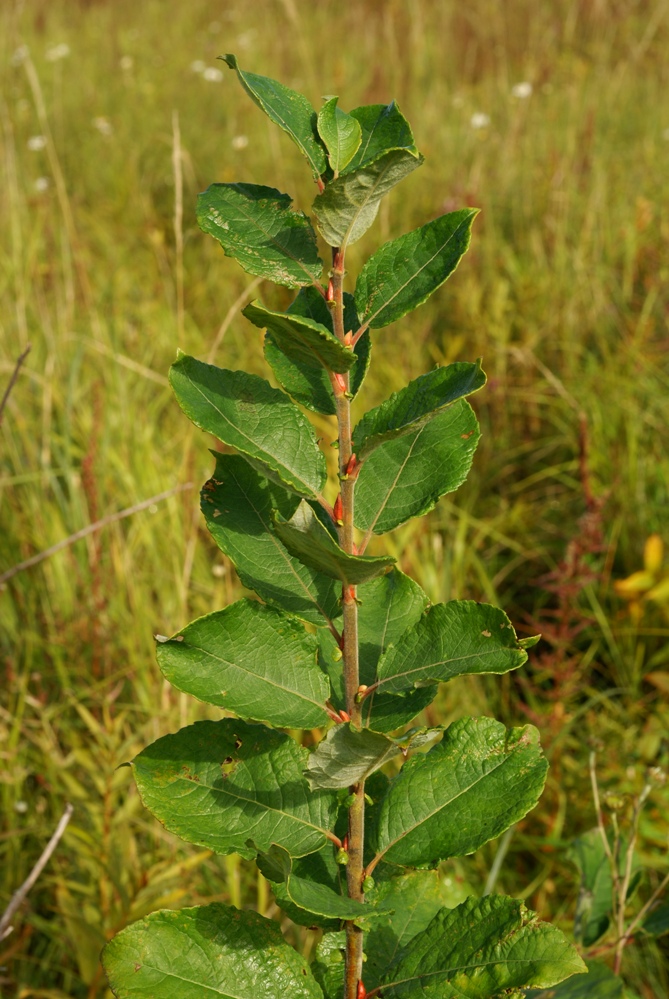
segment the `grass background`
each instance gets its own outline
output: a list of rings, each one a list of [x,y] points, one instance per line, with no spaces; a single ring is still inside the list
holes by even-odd
[[[471,249],[451,281],[414,315],[378,333],[364,409],[435,364],[483,356],[490,385],[475,401],[484,434],[469,482],[428,516],[378,541],[436,600],[465,597],[501,603],[522,632],[546,635],[522,675],[462,680],[443,688],[432,715],[443,722],[473,712],[539,725],[552,768],[542,802],[512,837],[496,884],[570,931],[579,879],[565,852],[569,841],[595,823],[586,767],[591,740],[597,740],[601,786],[624,796],[640,792],[646,766],[668,764],[669,601],[631,605],[617,597],[612,584],[641,568],[645,539],[656,532],[668,543],[669,291],[669,2],[645,0],[472,0],[468,5],[412,0],[206,2],[7,0],[0,14],[0,219],[0,390],[28,341],[33,346],[8,401],[0,431],[0,573],[105,516],[188,482],[193,485],[17,574],[0,589],[0,804],[0,911],[39,855],[68,800],[76,807],[65,837],[0,950],[0,992],[9,997],[105,997],[98,950],[120,927],[155,908],[222,899],[277,914],[264,883],[240,860],[199,853],[165,833],[140,804],[126,768],[117,769],[149,741],[208,712],[165,685],[155,665],[152,639],[236,598],[241,592],[231,567],[213,546],[197,512],[196,491],[211,472],[206,440],[183,419],[165,379],[176,348],[265,375],[259,334],[237,311],[260,292],[269,306],[287,306],[287,293],[253,284],[194,224],[194,199],[212,180],[276,185],[308,212],[315,191],[299,151],[252,105],[216,55],[232,50],[245,68],[280,79],[320,104],[321,94],[339,93],[343,108],[397,98],[427,162],[385,201],[376,224],[348,255],[351,277],[379,243],[459,206],[480,206]],[[642,899],[668,868],[669,796],[661,788],[652,795],[641,825]],[[666,938],[629,947],[623,968],[629,985],[644,999],[669,995]],[[444,869],[456,892],[482,890],[499,844]],[[308,931],[294,938],[309,953],[316,940]],[[530,98],[513,96],[520,81],[533,84]],[[183,195],[183,223],[175,227],[175,200]],[[475,114],[488,115],[489,125],[472,128]]]

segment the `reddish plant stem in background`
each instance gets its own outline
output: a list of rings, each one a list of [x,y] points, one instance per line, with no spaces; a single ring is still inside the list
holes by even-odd
[[[333,380],[338,428],[340,496],[337,503],[339,539],[342,549],[351,555],[355,552],[354,533],[354,498],[355,476],[350,475],[352,460],[352,438],[349,375],[344,373]],[[355,701],[359,686],[358,634],[358,613],[355,587],[343,585],[343,660],[346,712],[354,726],[361,727],[362,716],[361,705]],[[362,880],[363,870],[364,820],[364,781],[349,788],[354,799],[349,809],[347,883],[348,897],[363,902]],[[351,922],[347,922],[346,929],[345,999],[358,999],[358,986],[362,976],[363,946],[363,932]],[[332,275],[327,296],[333,303],[333,322],[335,334],[342,344],[346,344],[344,317],[343,286],[345,273],[343,252],[334,247]]]

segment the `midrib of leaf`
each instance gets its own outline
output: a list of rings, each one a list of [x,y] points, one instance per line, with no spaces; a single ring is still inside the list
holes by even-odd
[[[272,465],[268,462],[275,471],[285,470],[295,477],[298,483],[309,490],[309,494],[314,497],[318,498],[312,487],[305,481],[301,477],[298,472],[294,470],[284,463],[279,461],[267,451],[256,444],[251,437],[230,420],[191,378],[190,383],[200,394],[205,401],[220,415],[223,420],[252,445],[269,457],[276,463]],[[249,452],[254,457],[253,452]]]
[[[377,178],[373,186],[369,190],[368,196],[365,200],[358,208],[345,234],[341,244],[342,251],[346,248],[351,232],[356,222],[368,204],[382,180],[393,165],[393,161],[391,159],[384,170],[378,174]],[[372,168],[374,160],[366,167],[360,167],[359,170]],[[352,203],[349,198],[349,203],[354,204]]]
[[[390,487],[387,491],[385,499],[377,512],[376,516],[364,536],[361,545],[361,551],[365,550],[369,541],[374,533],[374,527],[385,509],[389,499],[403,471],[413,452],[416,443],[428,424],[425,424],[418,432],[415,437],[404,461],[399,468],[397,474]]]
[[[370,326],[374,319],[397,298],[397,296],[415,280],[443,250],[453,238],[457,235],[459,231],[470,219],[465,219],[461,223],[450,235],[448,238],[422,266],[412,274],[410,278],[402,284],[390,298],[370,316],[365,318],[364,323],[365,327]]]
[[[334,623],[317,601],[294,567],[285,548],[276,537],[273,532],[267,528],[258,510],[237,478],[235,478],[238,487],[248,501],[249,505],[253,510],[257,517],[259,522],[265,529],[277,551],[281,556],[291,573],[302,588],[304,592],[321,614],[330,626],[334,627]]]
[[[432,977],[448,974],[459,974],[465,972],[510,965],[531,963],[530,958],[516,959],[511,958],[506,960],[501,959],[460,966],[439,971],[421,973],[405,979],[397,980],[391,983],[384,983],[381,989],[388,989],[408,983],[417,982]],[[469,994],[461,991],[448,980],[449,987],[464,999],[468,999]],[[496,946],[504,945],[506,939],[496,941]]]
[[[482,658],[498,653],[500,648],[494,648],[489,651],[464,655],[447,659],[439,660],[434,661],[423,666],[405,670],[384,678],[378,681],[377,692],[385,684],[390,682],[399,677],[404,677],[433,668],[433,667],[446,665],[456,661],[465,662],[471,659]],[[515,651],[511,649],[507,651]]]
[[[251,216],[246,214],[241,204],[238,209],[241,214],[270,240],[284,255],[298,264],[308,278],[311,285],[315,283],[313,277],[308,270],[299,257],[297,257],[287,248],[277,240],[275,236],[264,228],[259,221]],[[289,213],[293,210],[288,209]]]
[[[249,669],[206,650],[197,645],[192,645],[189,641],[189,645],[193,648],[214,660],[239,670],[254,678],[259,679],[273,686],[307,702],[315,705],[321,708],[325,711],[324,705],[317,701],[305,695],[301,691],[286,687],[266,676],[256,673]]]
[[[172,979],[196,986],[214,995],[222,996],[226,999],[246,999],[246,997],[228,992],[224,992],[218,989],[194,980],[190,979],[178,974],[171,970],[167,971],[161,967],[157,967],[145,961],[141,961],[141,967],[157,972],[170,979]],[[209,957],[205,954],[202,956],[210,963]],[[194,943],[191,939],[190,944]]]
[[[508,763],[511,757],[507,755],[498,764],[479,776],[472,783],[449,799],[441,804],[430,813],[422,817],[420,821],[416,822],[390,843],[374,859],[375,864],[379,862],[386,853],[395,845],[403,839],[411,832],[428,821],[463,795],[468,793],[476,787],[478,783],[487,778],[498,769]]]

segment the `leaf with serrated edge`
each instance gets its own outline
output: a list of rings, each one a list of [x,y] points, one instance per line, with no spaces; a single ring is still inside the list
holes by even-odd
[[[243,585],[254,591],[265,601],[318,626],[329,624],[341,615],[340,588],[332,579],[304,565],[289,552],[274,532],[272,513],[278,506],[282,515],[291,517],[298,503],[298,497],[264,478],[239,455],[216,453],[216,468],[212,478],[204,485],[201,495],[201,506],[209,530],[217,545],[231,560]]]
[[[329,682],[317,665],[318,642],[315,636],[307,633],[302,625],[278,611],[246,598],[192,622],[169,641],[157,645],[157,658],[162,673],[173,686],[205,702],[222,707],[242,717],[286,728],[310,728],[325,725],[328,716],[324,705],[330,694]]]
[[[412,629],[408,630],[396,644],[381,659],[378,666],[378,692],[400,694],[414,686],[447,681],[457,676],[486,673],[503,674],[522,665],[527,659],[527,653],[519,644],[514,630],[506,614],[497,607],[472,601],[451,601],[444,604],[433,605]]]
[[[119,999],[135,999],[140,996],[152,999],[202,999],[207,995],[219,999],[258,999],[261,995],[275,999],[322,999],[322,992],[305,961],[284,939],[278,924],[251,911],[214,903],[200,907],[158,911],[122,930],[104,947],[102,962],[114,995]]]
[[[197,218],[200,228],[219,242],[228,256],[235,258],[245,271],[290,288],[311,285],[322,277],[323,263],[319,257],[315,233],[305,213],[291,210],[292,198],[272,188],[244,183],[226,184],[216,183],[197,196]]]
[[[195,425],[239,451],[254,463],[258,463],[268,476],[278,478],[281,483],[299,495],[317,499],[327,477],[325,457],[319,448],[313,428],[307,419],[282,391],[273,388],[262,378],[245,372],[221,369],[181,354],[170,370],[170,382],[182,409]]]
[[[395,559],[389,556],[354,556],[344,552],[317,518],[313,510],[306,502],[302,501],[291,519],[287,522],[275,517],[275,531],[288,550],[306,565],[331,577],[341,580],[346,587],[365,582],[383,573],[394,563]]]
[[[294,858],[322,849],[335,822],[337,805],[335,794],[326,791],[312,792],[303,776],[309,753],[286,735],[260,725],[251,725],[237,719],[225,719],[217,722],[201,721],[162,738],[143,750],[132,762],[133,770],[143,803],[169,830],[187,841],[222,854],[237,853],[251,860],[256,854],[246,843],[251,837],[259,849],[267,850],[273,842],[284,847]]]
[[[325,152],[318,141],[316,133],[316,112],[304,96],[281,83],[270,78],[243,71],[239,68],[236,58],[233,54],[226,54],[222,59],[236,72],[243,87],[257,106],[261,108],[273,122],[279,125],[295,142],[309,161],[315,178],[325,172],[327,166]]]
[[[253,302],[245,307],[242,313],[254,325],[271,333],[273,341],[288,357],[297,362],[312,367],[321,367],[331,371],[342,373],[348,371],[356,360],[356,355],[341,343],[331,331],[319,323],[307,318],[266,309],[258,302]]]
[[[331,97],[318,112],[318,131],[328,150],[329,164],[336,175],[350,163],[361,143],[362,133],[360,123],[353,117],[337,107],[338,97]]]
[[[556,927],[539,921],[537,916],[527,910],[521,901],[497,895],[491,895],[482,899],[470,898],[454,909],[441,909],[424,931],[416,936],[381,980],[383,999],[492,999],[500,999],[518,989],[531,986],[549,987],[571,976],[586,971],[585,966],[574,947]]]
[[[466,208],[440,217],[413,231],[384,244],[366,263],[357,279],[355,291],[356,306],[362,323],[374,328],[382,328],[397,320],[425,302],[429,296],[443,284],[456,268],[461,258],[469,247],[473,220],[478,213],[477,209]]]
[[[344,172],[353,172],[363,165],[372,162],[391,149],[404,149],[418,155],[410,125],[394,101],[387,105],[379,104],[362,106],[352,110],[349,114],[358,121],[361,127],[361,143],[355,155]]]
[[[317,196],[312,207],[322,236],[329,245],[344,248],[358,240],[374,222],[382,199],[388,192],[423,162],[421,155],[405,149],[392,149],[375,160],[353,171],[347,170],[327,185],[323,193]]]
[[[331,415],[336,414],[336,406],[331,382],[325,370],[297,362],[283,354],[269,333],[265,338],[264,347],[265,357],[279,383],[299,403],[316,412]],[[301,290],[287,311],[289,315],[304,316],[314,320],[332,331],[332,315],[319,291],[313,287],[306,287]],[[355,347],[355,360],[350,372],[350,391],[353,399],[358,393],[369,366],[371,351],[371,338],[368,330],[362,334]],[[345,330],[355,333],[358,327],[358,321],[352,294],[344,293],[344,312]]]
[[[390,760],[412,748],[416,748],[435,738],[442,732],[439,728],[428,732],[420,730],[410,733],[402,740],[394,740],[378,732],[367,729],[358,730],[348,724],[342,724],[331,729],[310,756],[305,775],[312,788],[345,788],[363,781]]]
[[[625,990],[623,980],[606,965],[599,961],[585,961],[587,974],[574,976],[547,991],[543,990],[529,990],[523,995],[528,999],[635,999],[634,995]]]
[[[488,718],[463,718],[448,727],[441,742],[427,753],[414,755],[392,781],[382,804],[378,821],[377,858],[405,866],[434,866],[441,860],[470,854],[517,822],[535,806],[544,785],[548,765],[541,752],[537,730],[532,725],[507,731],[503,724]],[[497,803],[494,811],[489,807],[492,800]]]
[[[403,389],[395,393],[377,407],[367,412],[355,428],[353,435],[353,449],[360,463],[381,444],[419,429],[457,401],[477,391],[485,385],[486,379],[479,359],[476,363],[456,362],[445,367],[435,369],[413,380]]]
[[[466,400],[459,400],[418,430],[382,444],[365,460],[359,472],[356,487],[355,526],[370,535],[387,533],[414,517],[423,515],[433,508],[440,497],[458,488],[467,477],[480,434],[476,417]]]
[[[257,859],[258,867],[265,878],[282,889],[290,901],[300,909],[331,919],[350,920],[357,923],[386,917],[387,906],[379,907],[363,903],[338,894],[326,885],[297,876],[292,873],[292,861],[286,850],[274,845],[265,853],[260,853]]]

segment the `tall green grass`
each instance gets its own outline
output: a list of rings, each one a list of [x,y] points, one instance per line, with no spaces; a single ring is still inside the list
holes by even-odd
[[[542,914],[569,925],[578,887],[563,844],[594,822],[585,769],[590,735],[602,740],[602,783],[625,793],[638,789],[645,764],[667,764],[667,701],[643,676],[667,669],[669,622],[661,607],[635,622],[613,595],[610,582],[639,568],[644,539],[655,531],[667,537],[668,482],[669,150],[669,4],[636,0],[474,1],[466,5],[413,0],[343,4],[280,0],[240,3],[31,0],[3,5],[1,14],[0,389],[28,341],[33,346],[10,397],[0,429],[0,573],[104,516],[190,481],[194,487],[108,527],[12,578],[0,592],[2,691],[0,698],[0,910],[34,863],[68,799],[76,811],[57,853],[0,949],[0,990],[4,996],[105,996],[97,956],[105,938],[150,909],[216,897],[277,911],[238,858],[203,858],[161,830],[140,805],[124,763],[145,743],[208,710],[166,688],[154,663],[152,634],[166,633],[240,595],[234,573],[202,529],[196,491],[210,472],[209,441],[190,428],[171,398],[165,375],[178,346],[222,364],[265,373],[258,332],[229,307],[261,293],[279,307],[289,300],[253,283],[195,228],[195,194],[213,180],[276,184],[307,211],[315,193],[298,152],[255,110],[216,55],[235,51],[243,67],[282,79],[319,103],[321,94],[340,93],[343,107],[396,98],[412,123],[426,162],[383,206],[377,224],[351,253],[351,276],[379,242],[466,203],[481,207],[471,250],[448,285],[411,319],[380,332],[365,405],[374,403],[434,364],[483,355],[491,383],[476,401],[484,434],[470,483],[427,518],[377,542],[418,578],[434,601],[463,596],[503,603],[523,631],[551,632],[524,675],[490,687],[483,678],[445,688],[434,711],[444,720],[475,710],[538,723],[554,765],[541,806],[512,839],[497,888],[526,897]],[[646,944],[627,963],[630,980],[643,998],[668,994],[661,952]],[[666,868],[667,796],[656,793],[643,831],[643,860]],[[447,872],[456,885],[482,890],[495,854],[495,843]],[[224,74],[218,81],[191,67],[198,60]],[[183,196],[181,239],[175,233],[175,202]],[[530,81],[532,96],[514,97],[513,86]],[[475,114],[489,116],[488,126],[472,128]],[[70,54],[54,60],[54,47],[64,43]],[[324,417],[318,432],[335,435]]]

